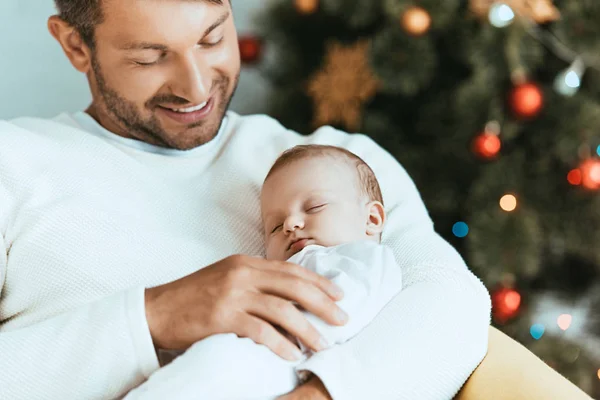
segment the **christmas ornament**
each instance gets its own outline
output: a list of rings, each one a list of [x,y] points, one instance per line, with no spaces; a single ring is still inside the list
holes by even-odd
[[[478,157],[482,159],[489,160],[495,158],[499,153],[501,149],[501,142],[499,138],[496,134],[489,132],[484,132],[473,139],[472,150]]]
[[[347,47],[337,42],[332,42],[328,45],[324,67],[313,76],[308,86],[308,93],[313,99],[315,107],[314,125],[318,126],[339,122],[344,124],[348,130],[355,131],[360,127],[362,105],[368,100],[374,96],[380,84],[369,66],[367,51],[370,44],[364,40]]]
[[[239,45],[241,61],[248,64],[255,63],[259,60],[262,54],[262,39],[252,36],[244,36],[240,37],[238,41]]]
[[[600,189],[600,159],[591,158],[583,161],[579,168],[581,172],[581,184],[587,189],[592,190],[596,190]]]
[[[432,22],[431,17],[428,12],[424,9],[416,6],[412,6],[407,9],[402,15],[401,24],[404,30],[411,35],[415,36],[419,36],[423,35],[428,32]]]
[[[585,65],[581,59],[576,59],[569,67],[557,76],[554,82],[554,89],[560,94],[570,97],[577,93],[581,85],[581,80],[585,71]]]
[[[582,177],[581,170],[577,168],[570,171],[567,176],[567,179],[570,184],[575,186],[580,185],[582,181]]]
[[[294,0],[294,6],[297,11],[301,14],[308,15],[308,14],[312,14],[316,12],[319,6],[319,0]]]
[[[469,0],[469,8],[473,13],[482,19],[488,18],[492,19],[492,8],[495,8],[495,13],[501,12],[500,21],[507,18],[511,12],[521,17],[528,18],[540,24],[543,24],[558,20],[560,17],[560,13],[551,0],[504,0],[500,1],[492,0]],[[502,4],[508,8],[501,6]]]
[[[515,317],[519,310],[521,302],[521,295],[514,289],[507,287],[501,287],[493,292],[491,297],[492,299],[492,316],[500,323],[504,323]]]
[[[535,84],[530,82],[528,83],[523,83],[515,86],[510,92],[509,99],[510,106],[514,114],[518,117],[524,119],[534,118],[541,111],[543,104],[543,94],[540,88]]]

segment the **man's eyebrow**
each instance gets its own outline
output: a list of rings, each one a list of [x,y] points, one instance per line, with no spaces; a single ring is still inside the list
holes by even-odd
[[[136,50],[153,50],[165,52],[168,51],[168,47],[165,45],[147,42],[131,42],[120,45],[118,49],[127,51]],[[211,32],[226,21],[230,15],[229,11],[226,11],[210,26],[204,31],[203,37],[207,36]]]
[[[206,36],[212,31],[216,28],[221,25],[228,19],[230,14],[229,11],[226,11],[210,26],[206,29],[203,36]]]

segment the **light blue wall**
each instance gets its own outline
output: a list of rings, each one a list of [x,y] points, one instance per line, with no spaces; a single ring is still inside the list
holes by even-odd
[[[84,109],[91,99],[85,76],[79,73],[70,65],[59,46],[49,34],[46,25],[47,18],[55,12],[52,0],[0,0],[0,119],[7,119],[25,115],[50,117],[64,111],[72,111]],[[264,102],[268,94],[268,87],[252,68],[243,69],[238,91],[232,103],[232,109],[242,113],[261,112],[264,108]],[[252,33],[254,17],[266,0],[232,0],[239,34]]]

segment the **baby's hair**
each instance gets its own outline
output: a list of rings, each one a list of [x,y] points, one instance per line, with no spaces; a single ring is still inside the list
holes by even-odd
[[[287,150],[280,155],[271,168],[265,179],[265,183],[271,175],[278,170],[296,161],[316,157],[331,157],[345,162],[349,165],[355,167],[357,172],[359,186],[362,193],[368,197],[370,201],[379,201],[383,206],[383,198],[379,184],[373,171],[364,160],[355,154],[343,148],[334,146],[310,144],[311,145],[299,145]]]

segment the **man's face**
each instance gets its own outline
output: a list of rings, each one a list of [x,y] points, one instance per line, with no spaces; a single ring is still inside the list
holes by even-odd
[[[307,246],[314,244],[328,247],[359,240],[368,240],[367,223],[369,215],[368,200],[360,194],[355,170],[343,162],[327,157],[309,159],[298,160],[274,172],[264,184],[261,194],[261,206],[265,237],[266,255],[268,259],[286,260]]]
[[[217,133],[237,85],[240,71],[240,58],[236,32],[229,0],[220,5],[201,0],[103,0],[104,22],[95,28],[95,49],[89,78],[94,101],[90,110],[106,128],[120,135],[165,147],[183,150],[194,148],[211,140]]]

